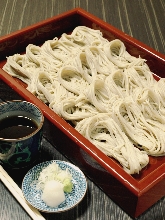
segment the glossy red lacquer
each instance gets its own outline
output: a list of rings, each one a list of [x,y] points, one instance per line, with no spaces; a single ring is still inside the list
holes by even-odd
[[[81,135],[70,125],[51,110],[44,104],[26,90],[26,86],[18,80],[14,79],[1,69],[0,70],[0,78],[25,99],[35,104],[42,109],[44,115],[48,122],[45,133],[46,136],[55,147],[63,154],[74,163],[81,168],[84,173],[93,181],[126,212],[133,217],[136,217],[140,215],[162,197],[165,195],[165,157],[150,157],[149,165],[141,171],[139,175],[132,176],[126,173],[118,163],[105,155]],[[16,53],[24,53],[26,46],[31,43],[36,45],[40,45],[49,39],[53,39],[55,37],[60,37],[62,33],[70,33],[76,27],[82,25],[95,29],[99,29],[108,40],[112,40],[117,38],[123,41],[129,53],[134,56],[140,56],[146,59],[151,70],[155,74],[155,78],[159,81],[159,77],[164,77],[165,71],[165,56],[159,53],[135,39],[125,34],[109,24],[79,8],[77,8],[72,10],[15,32],[9,35],[0,38],[0,69],[6,61],[6,56],[12,55]]]

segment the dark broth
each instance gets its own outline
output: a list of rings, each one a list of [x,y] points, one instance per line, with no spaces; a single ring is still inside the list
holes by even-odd
[[[36,123],[31,119],[27,117],[21,116],[10,116],[0,120],[0,138],[9,139],[15,139],[24,137],[34,132],[38,127]]]

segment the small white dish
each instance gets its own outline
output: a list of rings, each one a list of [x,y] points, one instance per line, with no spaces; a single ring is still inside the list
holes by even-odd
[[[55,213],[66,211],[74,207],[82,200],[85,195],[87,188],[87,184],[86,179],[83,173],[79,168],[72,164],[64,161],[56,160],[50,160],[52,161],[47,161],[39,164],[35,166],[31,169],[28,172],[25,176],[22,183],[22,191],[25,198],[27,202],[31,204],[34,207],[43,212]],[[41,198],[42,191],[37,189],[36,187],[36,183],[42,169],[46,167],[53,162],[56,162],[62,170],[68,169],[72,175],[72,179],[73,187],[71,193],[65,193],[65,197],[66,197],[65,201],[58,206],[56,207],[51,207],[47,205],[46,204]]]

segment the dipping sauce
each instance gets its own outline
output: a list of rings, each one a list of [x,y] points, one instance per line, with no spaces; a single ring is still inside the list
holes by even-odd
[[[38,127],[36,123],[36,122],[29,118],[24,116],[9,116],[5,118],[0,120],[0,138],[9,139],[15,139],[24,137],[28,135],[29,135],[35,131]]]

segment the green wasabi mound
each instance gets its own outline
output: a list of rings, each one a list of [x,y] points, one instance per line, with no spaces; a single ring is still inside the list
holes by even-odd
[[[73,183],[68,179],[65,179],[63,183],[64,187],[63,188],[64,192],[70,193],[71,192],[73,187]]]

